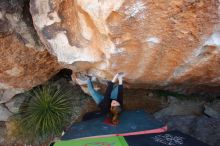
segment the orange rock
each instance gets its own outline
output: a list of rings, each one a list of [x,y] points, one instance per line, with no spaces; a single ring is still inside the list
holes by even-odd
[[[42,51],[38,51],[32,48],[27,48],[24,44],[13,34],[0,38],[0,73],[0,84],[1,84],[0,88],[4,89],[13,88],[29,89],[46,81],[60,69],[62,67],[56,62],[56,58],[50,55],[46,50]]]
[[[31,0],[30,9],[35,27],[43,43],[48,46],[48,50],[57,57],[58,61],[65,64],[74,71],[86,71],[94,74],[101,78],[105,78],[110,79],[116,72],[123,71],[126,75],[126,81],[134,88],[160,88],[174,90],[191,92],[187,89],[193,90],[197,92],[205,88],[215,86],[219,90],[220,82],[219,57],[220,37],[219,16],[218,12],[220,7],[218,1],[214,0],[199,1],[191,0],[125,0],[102,0],[98,1],[80,0],[67,0],[63,1],[57,0]]]

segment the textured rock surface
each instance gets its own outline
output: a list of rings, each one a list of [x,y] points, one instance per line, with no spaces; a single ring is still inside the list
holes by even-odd
[[[5,141],[6,141],[5,137],[6,133],[6,130],[4,122],[0,122],[0,145],[5,145]]]
[[[218,124],[220,121],[220,116],[216,116],[217,111],[219,111],[219,104],[218,100],[214,100],[214,101],[210,103],[206,103],[203,101],[185,101],[179,100],[173,97],[168,97],[170,98],[172,102],[165,108],[155,113],[154,112],[154,117],[159,120],[165,123],[167,123],[169,131],[170,130],[178,130],[190,135],[204,142],[209,144],[211,146],[219,146],[220,139],[220,135],[219,131],[220,129],[220,125]]]
[[[0,61],[0,87],[1,91],[0,98],[0,103],[4,103],[9,101],[13,96],[24,91],[24,90],[29,89],[46,81],[60,69],[60,65],[56,61],[47,51],[38,51],[27,47],[13,34],[0,38],[0,56],[1,54]]]
[[[212,95],[219,94],[220,80],[220,55],[219,51],[220,43],[220,39],[219,15],[220,9],[218,0],[208,0],[204,1],[200,0],[161,0],[157,1],[151,0],[98,0],[91,1],[87,0],[31,0],[30,8],[34,24],[40,38],[45,45],[47,45],[51,53],[58,57],[58,61],[68,64],[73,64],[68,67],[78,71],[86,70],[102,78],[111,78],[115,72],[122,71],[126,72],[126,81],[137,88],[160,88],[178,91],[188,93],[197,92],[212,92]]]
[[[23,90],[22,89],[18,89],[14,88],[12,89],[0,89],[0,104],[3,103],[7,102],[14,96],[19,93],[23,92]]]
[[[0,121],[8,121],[8,118],[13,114],[6,109],[8,108],[5,108],[1,103],[0,105]]]
[[[5,104],[6,108],[7,107],[9,111],[13,113],[17,113],[18,112],[21,105],[24,101],[25,100],[25,96],[21,94],[17,94],[19,95],[16,95],[13,99],[6,103]]]
[[[6,89],[11,87],[16,88],[22,88],[27,89],[42,83],[42,82],[47,81],[50,76],[54,75],[59,68],[60,67],[59,65],[53,57],[46,51],[37,51],[31,48],[26,47],[23,43],[19,41],[19,40],[14,34],[1,38],[0,39],[0,56],[1,54],[0,63],[0,83],[3,84],[2,88],[6,87]]]
[[[24,0],[10,0],[12,1],[5,0],[1,0],[0,3],[0,66],[0,103],[4,103],[9,101],[14,95],[20,93],[24,91],[24,89],[29,89],[33,87],[46,81],[60,69],[60,65],[57,63],[56,58],[49,54],[43,45],[42,46],[33,26],[31,16],[29,10],[29,5],[28,1]]]
[[[1,0],[0,3],[0,37],[2,37],[15,33],[18,38],[25,46],[35,49],[39,50],[43,50],[44,49],[40,44],[39,38],[38,37],[33,26],[31,16],[29,10],[29,5],[28,0],[9,0],[11,1],[5,0]]]
[[[203,108],[205,102],[203,101],[183,101],[179,100],[174,97],[169,96],[168,99],[169,97],[170,104],[165,108],[154,114],[154,115],[156,118],[164,116],[172,116],[183,115],[181,116],[188,115],[200,115],[204,112],[203,111],[204,106]]]
[[[220,100],[216,100],[211,103],[205,105],[205,108],[204,113],[213,118],[220,118]]]
[[[205,116],[196,116],[190,115],[192,116],[166,116],[158,118],[160,120],[168,124],[168,128],[171,130],[178,130],[190,135],[210,145],[211,146],[219,146],[220,140],[220,135],[219,131],[220,129],[219,121],[220,123],[220,118],[209,118]]]

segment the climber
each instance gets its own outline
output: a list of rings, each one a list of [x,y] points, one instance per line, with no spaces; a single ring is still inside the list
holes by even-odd
[[[96,103],[101,109],[101,112],[108,115],[106,116],[112,120],[110,122],[114,125],[120,124],[119,123],[119,117],[122,110],[123,104],[123,81],[124,73],[120,72],[121,73],[117,73],[112,80],[113,81],[108,81],[108,85],[106,90],[104,96],[94,89],[91,79],[91,77],[87,77],[87,83],[89,92]],[[114,86],[114,85],[114,84],[118,78],[119,84]]]

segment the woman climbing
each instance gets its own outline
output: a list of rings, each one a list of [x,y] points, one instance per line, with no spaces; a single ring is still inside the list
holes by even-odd
[[[111,123],[115,125],[119,124],[119,117],[123,107],[123,78],[124,74],[122,72],[118,73],[117,73],[112,80],[113,81],[108,81],[108,85],[106,90],[104,96],[94,89],[90,76],[87,80],[87,83],[89,92],[96,103],[101,109],[101,111],[103,114],[107,114],[109,119],[111,119]],[[114,85],[117,79],[118,79],[119,83],[118,85]]]

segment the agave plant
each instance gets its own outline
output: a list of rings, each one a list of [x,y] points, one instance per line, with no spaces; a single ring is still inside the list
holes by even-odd
[[[27,133],[31,133],[36,136],[36,140],[38,138],[43,139],[57,135],[61,134],[63,128],[65,124],[67,124],[71,114],[72,110],[72,105],[71,94],[70,90],[67,90],[63,88],[58,88],[48,85],[47,85],[34,89],[26,94],[30,97],[28,101],[23,105],[19,114],[21,119],[20,120],[21,126],[24,130]]]

